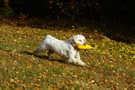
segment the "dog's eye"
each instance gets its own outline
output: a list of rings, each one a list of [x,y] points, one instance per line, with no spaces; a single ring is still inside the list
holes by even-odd
[[[81,40],[77,40],[81,42],[83,41]]]

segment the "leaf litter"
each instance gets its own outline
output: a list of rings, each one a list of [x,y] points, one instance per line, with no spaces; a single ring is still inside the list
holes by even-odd
[[[91,33],[87,32],[83,32],[78,28],[71,26],[73,29],[66,30],[62,29],[57,31],[57,28],[45,29],[27,27],[15,26],[4,24],[0,28],[0,65],[1,63],[0,70],[1,70],[0,77],[1,88],[14,89],[33,89],[31,88],[40,89],[38,88],[46,89],[44,88],[51,89],[73,89],[73,90],[77,88],[82,89],[102,89],[106,88],[117,89],[131,89],[135,88],[135,74],[132,72],[135,72],[135,53],[134,55],[135,48],[128,44],[122,42],[118,42],[107,37],[102,34],[97,32],[97,30]],[[59,39],[68,40],[72,35],[77,34],[83,34],[87,39],[87,43],[94,46],[94,49],[85,51],[86,50],[80,50],[82,60],[87,63],[89,67],[81,67],[70,64],[62,60],[63,59],[55,54],[53,56],[54,60],[52,62],[46,58],[47,53],[41,53],[37,56],[35,56],[31,53],[39,46],[39,44],[43,41],[45,36],[49,34]],[[79,30],[79,32],[73,33],[73,31],[76,31]]]

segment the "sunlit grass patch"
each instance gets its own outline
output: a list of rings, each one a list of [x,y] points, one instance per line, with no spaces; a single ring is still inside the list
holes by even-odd
[[[77,33],[70,29],[66,29],[66,32],[63,27],[61,30],[57,30],[57,28],[47,29],[43,29],[27,27],[10,26],[5,24],[6,25],[1,25],[0,30],[0,72],[0,87],[3,89],[7,88],[8,89],[87,89],[111,89],[131,89],[135,88],[135,74],[133,73],[135,70],[134,64],[135,57],[134,50],[135,52],[134,44],[132,45],[121,42],[116,41],[106,37],[102,34],[94,31],[92,32],[82,32],[87,28],[75,28],[76,32],[78,29]],[[67,40],[74,34],[79,34],[86,36],[88,44],[93,45],[94,48],[91,50],[80,50],[82,61],[86,62],[89,67],[82,67],[67,63],[67,62],[57,55],[53,53],[53,60],[51,61],[47,59],[47,53],[40,53],[36,56],[33,55],[33,52],[38,48],[40,44],[44,39],[47,34],[49,34],[59,39]]]

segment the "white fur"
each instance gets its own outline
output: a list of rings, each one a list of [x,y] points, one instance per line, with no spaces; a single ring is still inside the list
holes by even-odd
[[[81,61],[80,57],[79,50],[76,49],[76,45],[79,44],[86,45],[86,40],[84,36],[82,35],[77,35],[73,36],[68,40],[70,41],[67,41],[59,40],[55,38],[50,35],[47,35],[44,40],[40,45],[39,47],[35,52],[36,55],[38,52],[44,52],[48,50],[48,56],[50,60],[51,58],[51,54],[54,52],[61,56],[62,57],[63,57],[67,58],[69,63],[72,63],[77,64],[83,66],[88,66],[83,62]]]

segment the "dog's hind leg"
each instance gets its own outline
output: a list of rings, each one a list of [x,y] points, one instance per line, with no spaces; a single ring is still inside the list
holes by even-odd
[[[34,53],[36,56],[38,53],[39,52],[46,52],[48,49],[47,45],[44,45],[44,43],[41,43],[39,47]]]
[[[41,52],[40,48],[38,48],[35,52],[34,50],[34,55],[36,55],[40,52]]]
[[[51,59],[51,54],[55,53],[51,50],[49,50],[47,54],[48,54],[48,59],[51,60],[52,58]]]

